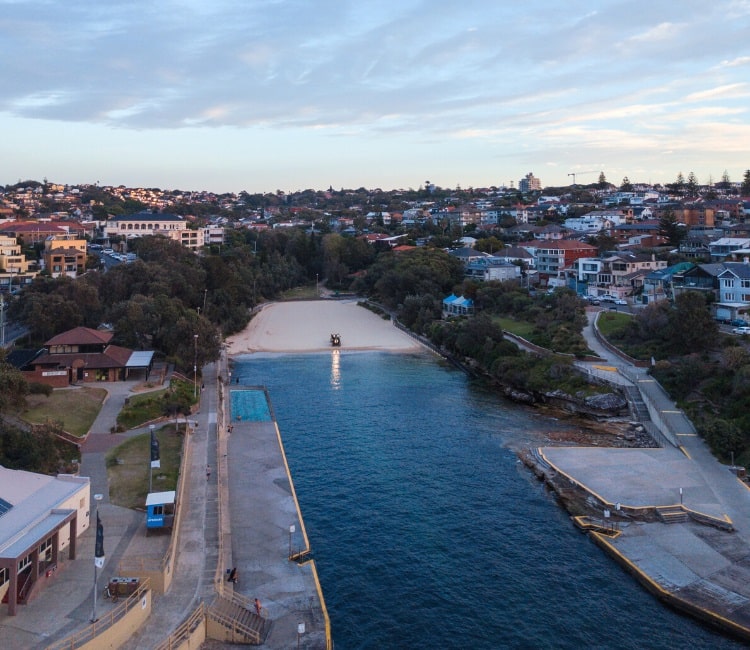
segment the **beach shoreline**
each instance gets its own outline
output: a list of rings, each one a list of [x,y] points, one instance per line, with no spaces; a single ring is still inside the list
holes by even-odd
[[[341,335],[341,346],[336,348],[345,351],[369,351],[412,352],[423,349],[419,343],[394,326],[392,322],[360,306],[354,300],[313,300],[309,301],[279,302],[268,303],[258,311],[244,330],[226,338],[227,352],[230,356],[258,353],[311,353],[331,350],[330,336],[334,333]]]

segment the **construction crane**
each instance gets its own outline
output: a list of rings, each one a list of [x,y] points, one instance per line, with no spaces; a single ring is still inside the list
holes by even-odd
[[[573,186],[577,185],[576,184],[576,175],[582,175],[586,174],[597,173],[597,171],[593,170],[588,170],[590,171],[576,172],[566,174],[573,177]]]

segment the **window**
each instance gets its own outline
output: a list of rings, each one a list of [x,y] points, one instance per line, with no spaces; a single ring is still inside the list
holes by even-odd
[[[6,568],[0,568],[0,586],[4,585],[8,582],[9,578],[8,573],[8,569]]]

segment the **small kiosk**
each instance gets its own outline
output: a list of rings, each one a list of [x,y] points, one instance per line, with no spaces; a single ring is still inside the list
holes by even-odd
[[[175,511],[175,491],[164,491],[166,492],[149,493],[146,500],[147,518],[147,531],[154,529],[170,529],[173,527]]]

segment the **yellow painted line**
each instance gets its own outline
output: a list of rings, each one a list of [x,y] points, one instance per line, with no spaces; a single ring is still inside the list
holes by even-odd
[[[698,437],[698,434],[692,433],[676,433],[675,435],[679,437]]]
[[[608,366],[594,365],[593,367],[594,369],[606,371],[611,372],[617,372],[617,368],[612,366]]]
[[[748,490],[750,491],[750,485],[745,481],[744,481],[738,477],[736,477],[739,482]]]
[[[679,448],[682,452],[688,459],[692,460],[692,458],[691,456],[685,448],[681,445],[680,444]]]

